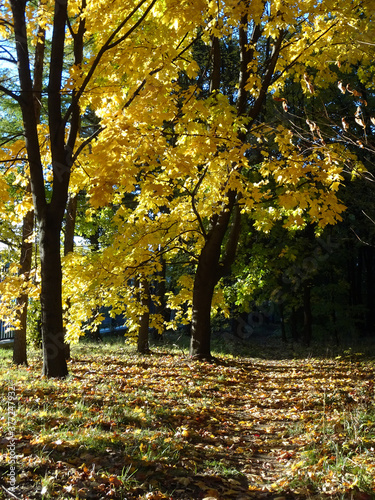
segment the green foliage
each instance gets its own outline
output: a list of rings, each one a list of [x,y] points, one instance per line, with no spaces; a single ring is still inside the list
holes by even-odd
[[[41,323],[41,308],[40,301],[30,298],[28,304],[27,327],[27,343],[34,348],[40,348],[42,344]]]

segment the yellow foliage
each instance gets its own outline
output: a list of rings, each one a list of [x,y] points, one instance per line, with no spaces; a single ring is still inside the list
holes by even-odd
[[[80,99],[81,110],[91,109],[100,121],[101,133],[83,151],[72,169],[70,189],[72,193],[86,192],[91,207],[87,213],[88,222],[93,211],[105,206],[120,207],[113,219],[114,232],[110,246],[95,254],[85,249],[64,259],[64,301],[70,304],[66,319],[68,339],[77,339],[99,303],[120,311],[125,308],[130,328],[135,328],[142,310],[133,283],[141,275],[150,276],[160,272],[160,253],[165,252],[172,259],[184,251],[192,268],[204,244],[210,219],[224,210],[231,192],[237,192],[242,211],[254,220],[255,228],[267,232],[279,219],[290,229],[302,228],[307,218],[322,227],[337,222],[344,208],[337,197],[345,161],[358,161],[340,144],[319,144],[319,151],[300,152],[290,131],[286,127],[252,123],[248,115],[239,116],[235,104],[219,90],[208,96],[195,85],[201,69],[194,58],[193,42],[198,36],[209,52],[213,37],[237,36],[246,15],[250,27],[261,23],[270,56],[281,33],[285,33],[275,68],[275,81],[267,91],[281,96],[285,80],[300,81],[307,96],[314,91],[313,86],[326,87],[336,75],[331,62],[344,61],[348,64],[371,61],[360,44],[370,43],[374,37],[372,1],[366,0],[355,10],[351,4],[309,0],[277,1],[266,4],[259,0],[239,1],[183,0],[146,1],[137,10],[132,0],[87,0],[85,9],[79,0],[69,0],[68,5],[70,28],[67,32],[67,53],[73,49],[73,40],[79,21],[84,19],[86,51],[82,65],[76,65],[67,57],[67,79],[61,92],[69,94],[91,75],[91,79]],[[9,182],[14,189],[24,188],[29,183],[24,140],[1,147],[0,160],[18,158],[10,168],[12,179],[0,176],[0,198],[4,206],[10,199]],[[249,107],[263,93],[265,55],[258,45],[250,45],[249,76],[244,86],[249,95]],[[31,1],[27,6],[28,34],[36,45],[38,26],[51,30],[55,1],[43,0],[37,10]],[[187,322],[191,315],[193,278],[185,273],[179,280],[179,294],[169,296],[169,306],[177,311],[176,321]],[[52,182],[51,149],[47,119],[38,126],[39,143],[46,182]],[[15,204],[6,216],[16,225],[32,207],[30,199],[26,197]],[[0,36],[9,40],[10,7],[6,0],[0,31]],[[226,310],[223,293],[219,289],[214,297],[213,311]],[[181,71],[191,80],[189,85],[180,86]],[[252,153],[261,151],[264,158],[253,162]],[[129,195],[132,199],[132,209],[122,206]],[[85,144],[82,138],[77,141],[74,153]],[[97,314],[92,325],[101,321]]]

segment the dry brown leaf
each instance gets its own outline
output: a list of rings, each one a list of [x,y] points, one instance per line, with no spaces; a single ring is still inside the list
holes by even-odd
[[[314,88],[310,80],[308,75],[305,72],[304,77],[304,79],[308,89],[310,93],[314,93]]]
[[[338,83],[338,87],[343,94],[347,93],[346,92],[346,89],[344,85],[343,86],[342,81],[339,81]]]
[[[342,128],[345,130],[343,131],[348,131],[349,129],[349,124],[343,116],[342,121]]]

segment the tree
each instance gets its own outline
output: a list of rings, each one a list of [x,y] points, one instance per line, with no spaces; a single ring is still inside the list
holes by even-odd
[[[210,359],[210,314],[219,279],[229,271],[234,258],[238,238],[240,212],[251,217],[256,227],[266,230],[278,219],[288,227],[303,226],[305,218],[322,226],[335,222],[343,208],[337,200],[336,191],[341,179],[342,162],[336,149],[322,144],[320,150],[301,154],[285,127],[268,124],[263,113],[268,94],[283,100],[280,93],[287,78],[303,79],[309,92],[307,66],[322,76],[325,61],[340,59],[347,50],[347,40],[360,29],[369,36],[370,1],[355,9],[348,5],[333,8],[330,2],[295,2],[294,6],[230,0],[219,5],[201,0],[190,6],[172,1],[142,0],[138,3],[82,1],[81,5],[61,0],[54,2],[54,12],[46,11],[51,50],[47,81],[47,119],[39,128],[33,113],[32,85],[29,44],[37,16],[29,3],[29,18],[25,14],[27,1],[11,0],[13,22],[3,23],[7,35],[14,31],[19,71],[19,87],[12,88],[1,85],[0,90],[19,104],[23,115],[32,197],[39,229],[42,289],[41,293],[44,355],[44,373],[48,376],[63,376],[67,373],[63,343],[60,236],[69,188],[72,193],[87,192],[93,210],[106,205],[119,206],[114,219],[119,230],[101,256],[78,255],[65,260],[75,274],[81,260],[87,257],[92,274],[86,287],[104,289],[104,284],[119,283],[118,291],[103,293],[108,303],[119,308],[129,298],[128,281],[137,275],[150,276],[160,271],[160,255],[172,258],[181,252],[190,257],[189,269],[194,266],[194,279],[182,276],[180,282],[186,285],[177,302],[189,305],[184,320],[192,319],[191,356]],[[223,42],[239,55],[238,91],[233,84],[233,78],[223,77]],[[101,124],[89,138],[79,138],[80,117],[86,108],[94,111]],[[202,69],[194,58],[194,43],[210,46],[206,67]],[[135,199],[135,207],[129,210],[121,204],[130,193]],[[79,308],[71,301],[71,319]],[[42,135],[48,138],[48,147],[42,147]],[[357,51],[352,51],[353,59],[359,58]],[[93,304],[87,299],[87,312]],[[135,307],[133,317],[140,321]],[[46,184],[51,186],[46,196]]]
[[[41,267],[41,296],[44,363],[43,372],[48,377],[63,377],[68,373],[64,353],[64,334],[62,308],[60,236],[68,193],[71,171],[87,141],[77,145],[81,112],[80,103],[92,80],[97,67],[106,54],[125,42],[144,21],[157,1],[147,2],[142,0],[136,5],[117,5],[115,21],[103,28],[100,35],[103,41],[97,53],[88,64],[87,74],[82,69],[84,42],[92,37],[97,27],[97,20],[94,6],[84,0],[79,4],[68,5],[68,0],[60,0],[53,3],[53,13],[46,8],[41,14],[34,11],[33,5],[24,0],[11,0],[11,13],[3,9],[2,39],[14,37],[18,71],[18,86],[11,88],[0,84],[0,91],[16,101],[22,112],[33,203],[38,226]],[[52,190],[47,198],[46,179],[45,157],[40,136],[40,130],[34,110],[34,93],[31,67],[30,46],[37,35],[33,28],[38,19],[43,19],[51,34],[50,40],[51,50],[47,81],[47,122],[42,126],[49,140],[48,151],[50,157],[49,180]],[[64,72],[68,49],[72,50],[73,56],[70,60],[72,77],[66,88]],[[92,18],[89,14],[90,10],[95,12]],[[69,101],[64,97],[68,93]]]
[[[139,329],[137,339],[137,349],[139,353],[146,354],[150,353],[149,344],[149,328],[150,306],[150,294],[149,285],[145,277],[140,277],[138,281],[139,293],[139,301],[142,308],[139,324]]]
[[[133,192],[136,203],[133,211],[119,210],[117,217],[118,231],[111,246],[100,258],[101,268],[106,270],[106,287],[118,289],[118,295],[108,297],[108,303],[126,304],[124,285],[135,270],[149,277],[156,270],[161,251],[171,259],[180,252],[189,257],[189,274],[180,276],[178,297],[170,294],[169,302],[184,322],[192,320],[191,356],[210,359],[210,319],[213,301],[218,305],[218,282],[229,270],[234,258],[238,238],[240,213],[249,215],[255,228],[267,232],[277,220],[290,230],[305,226],[306,222],[322,227],[336,222],[344,208],[336,196],[342,177],[343,159],[342,148],[321,143],[318,148],[301,152],[286,126],[276,125],[265,111],[267,94],[285,102],[280,92],[289,77],[302,81],[307,93],[313,88],[305,66],[324,76],[326,61],[341,57],[346,49],[341,35],[354,36],[355,31],[347,32],[348,25],[366,26],[362,12],[347,6],[336,11],[328,4],[297,3],[293,8],[243,2],[235,5],[228,1],[217,10],[216,5],[208,4],[205,17],[194,18],[198,50],[184,49],[184,60],[171,59],[172,65],[179,64],[180,78],[161,81],[158,68],[153,64],[148,78],[135,87],[136,98],[127,109],[125,98],[113,93],[112,115],[108,119],[108,102],[93,97],[89,102],[101,117],[105,132],[93,146],[93,157],[88,170],[92,176],[87,191],[94,208],[115,201],[120,204],[126,193]],[[222,73],[222,48],[225,43],[239,55],[238,91],[230,78]],[[114,159],[127,166],[123,172],[116,168],[98,171],[97,162],[115,166]],[[135,52],[145,48],[158,51],[151,43],[135,46]],[[362,6],[365,17],[369,15],[366,4]],[[129,70],[140,71],[129,63]],[[116,75],[112,73],[111,80],[117,82]],[[200,44],[208,46],[206,52]]]
[[[237,115],[246,119],[244,130],[238,134],[239,140],[246,146],[262,111],[267,93],[273,87],[283,73],[292,68],[298,59],[310,57],[309,50],[302,50],[295,59],[284,56],[286,48],[290,49],[291,40],[296,39],[296,46],[303,38],[300,27],[296,28],[297,17],[293,19],[294,23],[285,23],[285,19],[290,12],[271,12],[266,5],[259,19],[251,18],[246,6],[239,20],[239,51],[241,55],[241,62],[238,88]],[[193,300],[192,334],[190,352],[191,356],[210,359],[210,323],[211,303],[215,287],[219,280],[228,269],[232,259],[228,260],[228,254],[224,254],[221,261],[222,245],[231,219],[230,215],[236,204],[246,204],[244,190],[239,188],[234,189],[230,184],[224,191],[226,199],[222,204],[222,208],[210,218],[207,230],[202,226],[205,242],[199,256],[194,285]],[[276,187],[279,200],[288,208],[294,205],[293,198],[297,195],[289,190],[280,190]],[[309,287],[306,285],[304,297],[307,324],[306,342],[309,342],[311,331],[311,315],[309,307]],[[313,45],[326,36],[337,23],[335,19],[331,25],[320,30],[313,41],[310,37],[309,46]],[[220,69],[215,67],[215,55],[219,66],[219,58],[214,50],[214,67],[211,78],[217,82],[212,87],[220,88]],[[294,168],[291,154],[280,148],[279,153],[283,162],[292,160],[289,164]],[[311,199],[310,214],[314,219],[319,219],[317,205]],[[325,225],[329,218],[328,210],[319,221]],[[311,184],[302,173],[296,175],[304,179],[301,184]],[[288,61],[286,68],[277,68],[283,59]],[[245,170],[246,166],[237,166],[237,175],[241,175],[241,170]],[[309,156],[301,166],[313,159]],[[315,16],[314,12],[310,12],[312,20]],[[303,13],[299,20],[303,23]],[[238,237],[234,231],[234,241]],[[288,184],[287,177],[283,183]],[[341,208],[336,204],[339,213]],[[299,191],[298,182],[296,186]]]

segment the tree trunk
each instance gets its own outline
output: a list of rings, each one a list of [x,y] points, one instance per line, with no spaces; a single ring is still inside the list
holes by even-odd
[[[139,290],[140,302],[144,310],[143,311],[140,317],[139,332],[138,330],[137,349],[138,353],[145,354],[150,354],[149,343],[149,329],[150,307],[150,296],[149,285],[146,279],[142,277],[139,282]]]
[[[210,346],[211,331],[210,316],[212,299],[215,287],[221,277],[228,272],[234,259],[238,240],[239,226],[233,232],[233,243],[229,240],[227,247],[227,252],[221,265],[220,262],[222,244],[229,224],[236,197],[236,192],[228,191],[228,201],[219,214],[211,217],[210,228],[206,234],[202,222],[196,210],[194,197],[198,191],[201,180],[198,182],[193,192],[192,203],[201,226],[201,231],[205,239],[205,244],[198,259],[198,264],[194,282],[191,333],[190,356],[200,359],[211,359]],[[239,30],[240,67],[237,106],[237,116],[247,116],[252,122],[259,116],[274,72],[285,33],[281,31],[273,47],[272,54],[266,64],[258,97],[254,101],[251,109],[247,110],[249,93],[246,86],[249,76],[249,62],[253,60],[256,45],[262,33],[260,25],[253,25],[251,38],[249,41],[249,26],[247,13],[241,19]],[[220,45],[218,40],[213,39],[212,62],[212,78],[210,86],[211,91],[220,89]],[[238,136],[242,141],[246,141],[246,132],[241,131]]]
[[[207,360],[211,359],[210,345],[211,341],[211,307],[214,290],[217,283],[222,276],[229,269],[230,265],[229,260],[234,258],[233,245],[228,243],[227,248],[229,248],[230,254],[226,260],[224,257],[224,262],[220,263],[222,244],[229,225],[231,215],[236,197],[232,191],[229,195],[229,201],[223,208],[220,214],[212,217],[211,222],[211,226],[208,232],[205,236],[206,242],[200,254],[194,280],[193,291],[192,316],[190,351],[190,356],[197,359],[203,359]],[[233,230],[231,234],[232,238],[237,236],[237,230]]]
[[[35,50],[33,84],[34,108],[36,123],[40,123],[41,99],[41,95],[43,83],[43,73],[45,45],[45,30],[42,26],[38,26],[38,41]],[[13,353],[13,362],[18,365],[27,365],[27,338],[26,340],[27,323],[28,293],[20,295],[17,300],[17,304],[19,308],[19,329],[15,331]],[[19,274],[24,276],[28,281],[32,263],[32,242],[28,241],[32,235],[34,228],[34,211],[32,210],[26,214],[23,220],[22,237]],[[26,193],[31,193],[31,186],[29,181]],[[45,0],[40,0],[39,5],[45,4]]]
[[[67,208],[65,218],[65,226],[64,249],[64,255],[74,251],[74,239],[76,219],[77,205],[77,196],[70,194],[68,198]]]
[[[70,174],[71,158],[77,127],[72,118],[68,141],[69,149],[65,147],[65,128],[63,124],[62,111],[61,92],[64,52],[65,31],[67,15],[67,0],[61,0],[55,3],[54,22],[52,35],[50,68],[48,84],[48,122],[51,141],[51,151],[53,171],[53,184],[51,201],[47,203],[42,161],[38,135],[38,120],[35,114],[34,90],[31,75],[26,20],[26,1],[10,0],[13,17],[13,25],[16,44],[18,74],[22,97],[13,96],[21,107],[30,174],[30,182],[34,208],[38,223],[41,264],[41,279],[42,283],[41,298],[43,351],[44,357],[43,374],[49,377],[65,377],[67,373],[63,339],[62,302],[62,277],[60,253],[60,232],[66,204]],[[77,103],[73,106],[73,111],[77,107]]]
[[[28,297],[28,293],[22,293],[17,299],[17,304],[19,308],[19,327],[15,332],[14,336],[13,357],[13,362],[17,365],[27,365],[27,344],[26,339],[27,317]],[[32,260],[32,243],[28,240],[32,236],[34,225],[34,211],[29,211],[25,216],[23,220],[20,266],[19,274],[24,276],[25,280],[28,280],[31,268]],[[28,191],[30,193],[30,185]]]
[[[62,315],[62,276],[60,250],[60,242],[61,218],[55,215],[48,205],[44,218],[39,222],[39,232],[41,263],[41,279],[42,283],[41,296],[41,307],[43,350],[44,363],[43,364],[43,375],[50,377],[65,377],[68,373],[65,356],[64,333]]]
[[[211,360],[211,306],[214,289],[218,281],[217,272],[217,266],[210,264],[209,259],[212,252],[207,245],[201,253],[194,281],[191,331],[190,354],[193,358]]]

